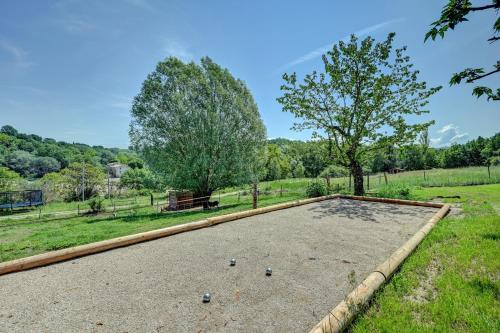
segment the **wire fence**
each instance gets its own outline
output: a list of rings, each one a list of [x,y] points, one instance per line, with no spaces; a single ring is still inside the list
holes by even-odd
[[[194,198],[190,200],[185,200],[176,202],[182,208],[175,210],[168,210],[169,202],[164,195],[159,195],[155,197],[145,196],[134,198],[127,200],[112,201],[107,199],[105,203],[98,212],[92,210],[89,203],[72,203],[71,209],[65,208],[57,210],[52,207],[47,207],[41,206],[36,208],[16,211],[9,211],[0,217],[0,227],[5,227],[16,221],[20,223],[25,222],[45,222],[78,217],[98,218],[107,217],[124,217],[134,215],[138,213],[145,214],[162,214],[166,216],[170,214],[193,212],[204,210],[215,210],[242,205],[251,208],[254,201],[262,204],[284,201],[305,197],[305,190],[292,189],[282,185],[279,189],[274,189],[261,187],[257,188],[255,199],[252,189],[244,189],[227,193],[220,191],[215,192],[209,197]],[[206,207],[196,203],[201,203],[205,201],[211,204]]]

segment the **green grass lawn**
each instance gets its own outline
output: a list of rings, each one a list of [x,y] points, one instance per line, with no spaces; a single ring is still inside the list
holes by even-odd
[[[448,202],[461,203],[463,216],[452,215],[439,222],[436,226],[388,283],[375,297],[366,313],[360,316],[350,328],[351,332],[359,333],[364,332],[500,332],[500,184],[491,185],[416,189],[413,193],[415,198],[426,200],[436,196],[452,196],[459,195],[461,199],[443,199]]]

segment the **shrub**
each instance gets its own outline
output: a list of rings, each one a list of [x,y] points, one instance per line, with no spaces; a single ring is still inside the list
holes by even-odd
[[[306,193],[309,198],[318,197],[322,196],[327,195],[327,189],[325,185],[321,182],[313,182],[308,185],[306,189]]]
[[[98,213],[103,211],[105,207],[104,204],[103,199],[100,197],[95,197],[88,202],[89,206],[92,213]]]
[[[332,178],[334,178],[345,177],[349,175],[349,172],[343,167],[335,165],[331,165],[327,167],[320,173],[320,177],[324,178],[328,176]]]
[[[389,184],[391,185],[386,185],[379,188],[376,194],[376,196],[380,197],[389,198],[410,199],[412,196],[411,189],[408,185],[400,184]]]

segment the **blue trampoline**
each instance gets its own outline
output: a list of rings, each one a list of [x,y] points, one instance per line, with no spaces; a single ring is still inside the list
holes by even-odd
[[[26,190],[23,191],[0,192],[0,209],[12,209],[22,207],[30,207],[43,205],[43,194],[42,190]]]

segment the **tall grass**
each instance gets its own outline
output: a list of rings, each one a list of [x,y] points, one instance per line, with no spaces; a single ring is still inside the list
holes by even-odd
[[[398,174],[388,175],[388,183],[394,183],[403,184],[411,186],[434,187],[451,186],[481,185],[486,184],[500,183],[500,166],[490,167],[490,173],[489,175],[487,167],[474,167],[451,169],[437,169],[425,170],[425,178],[423,170],[403,172]],[[372,175],[372,184],[375,186],[385,183],[383,174]]]

